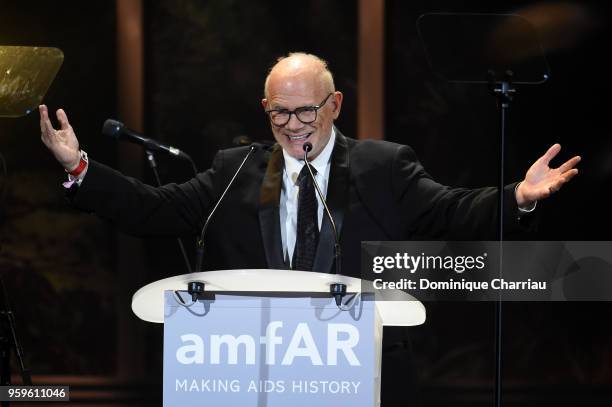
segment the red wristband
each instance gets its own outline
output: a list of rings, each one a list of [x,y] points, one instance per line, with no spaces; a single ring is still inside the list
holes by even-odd
[[[73,170],[68,172],[71,176],[77,177],[84,171],[87,166],[87,162],[83,154],[81,154],[80,160],[78,166]]]

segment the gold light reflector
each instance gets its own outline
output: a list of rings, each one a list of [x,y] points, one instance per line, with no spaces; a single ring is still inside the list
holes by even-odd
[[[19,117],[27,115],[39,105],[54,79],[64,60],[64,55],[62,51],[56,48],[42,47],[0,46],[0,117]]]

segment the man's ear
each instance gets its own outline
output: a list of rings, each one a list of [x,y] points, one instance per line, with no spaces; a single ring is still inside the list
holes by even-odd
[[[334,107],[332,112],[334,116],[334,119],[337,119],[340,113],[342,103],[343,99],[343,95],[340,91],[336,91],[333,95],[333,100],[332,102]]]
[[[268,100],[265,98],[264,97],[261,101],[262,107],[263,107],[265,111],[266,110],[268,105]]]

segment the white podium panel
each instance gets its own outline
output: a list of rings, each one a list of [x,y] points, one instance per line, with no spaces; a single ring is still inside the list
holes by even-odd
[[[368,294],[356,296],[342,312],[331,297],[280,297],[215,294],[214,298],[201,299],[193,304],[188,296],[167,290],[165,297],[163,406],[241,406],[275,407],[298,406],[336,407],[341,406],[364,407],[380,407],[382,328],[374,302]]]

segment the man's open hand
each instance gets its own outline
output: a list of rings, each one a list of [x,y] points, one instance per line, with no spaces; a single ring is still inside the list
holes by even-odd
[[[550,161],[558,154],[561,149],[560,144],[554,144],[549,150],[532,165],[527,172],[525,178],[520,184],[516,191],[516,199],[519,207],[530,207],[534,202],[545,198],[557,191],[566,183],[578,173],[578,169],[574,168],[581,159],[580,155],[570,159],[557,168],[551,168],[549,165]]]
[[[54,128],[49,118],[47,105],[39,105],[41,136],[41,140],[53,154],[59,163],[68,171],[74,170],[78,165],[80,161],[79,143],[75,134],[69,123],[66,113],[61,109],[57,110],[56,115],[61,127],[58,131]]]

